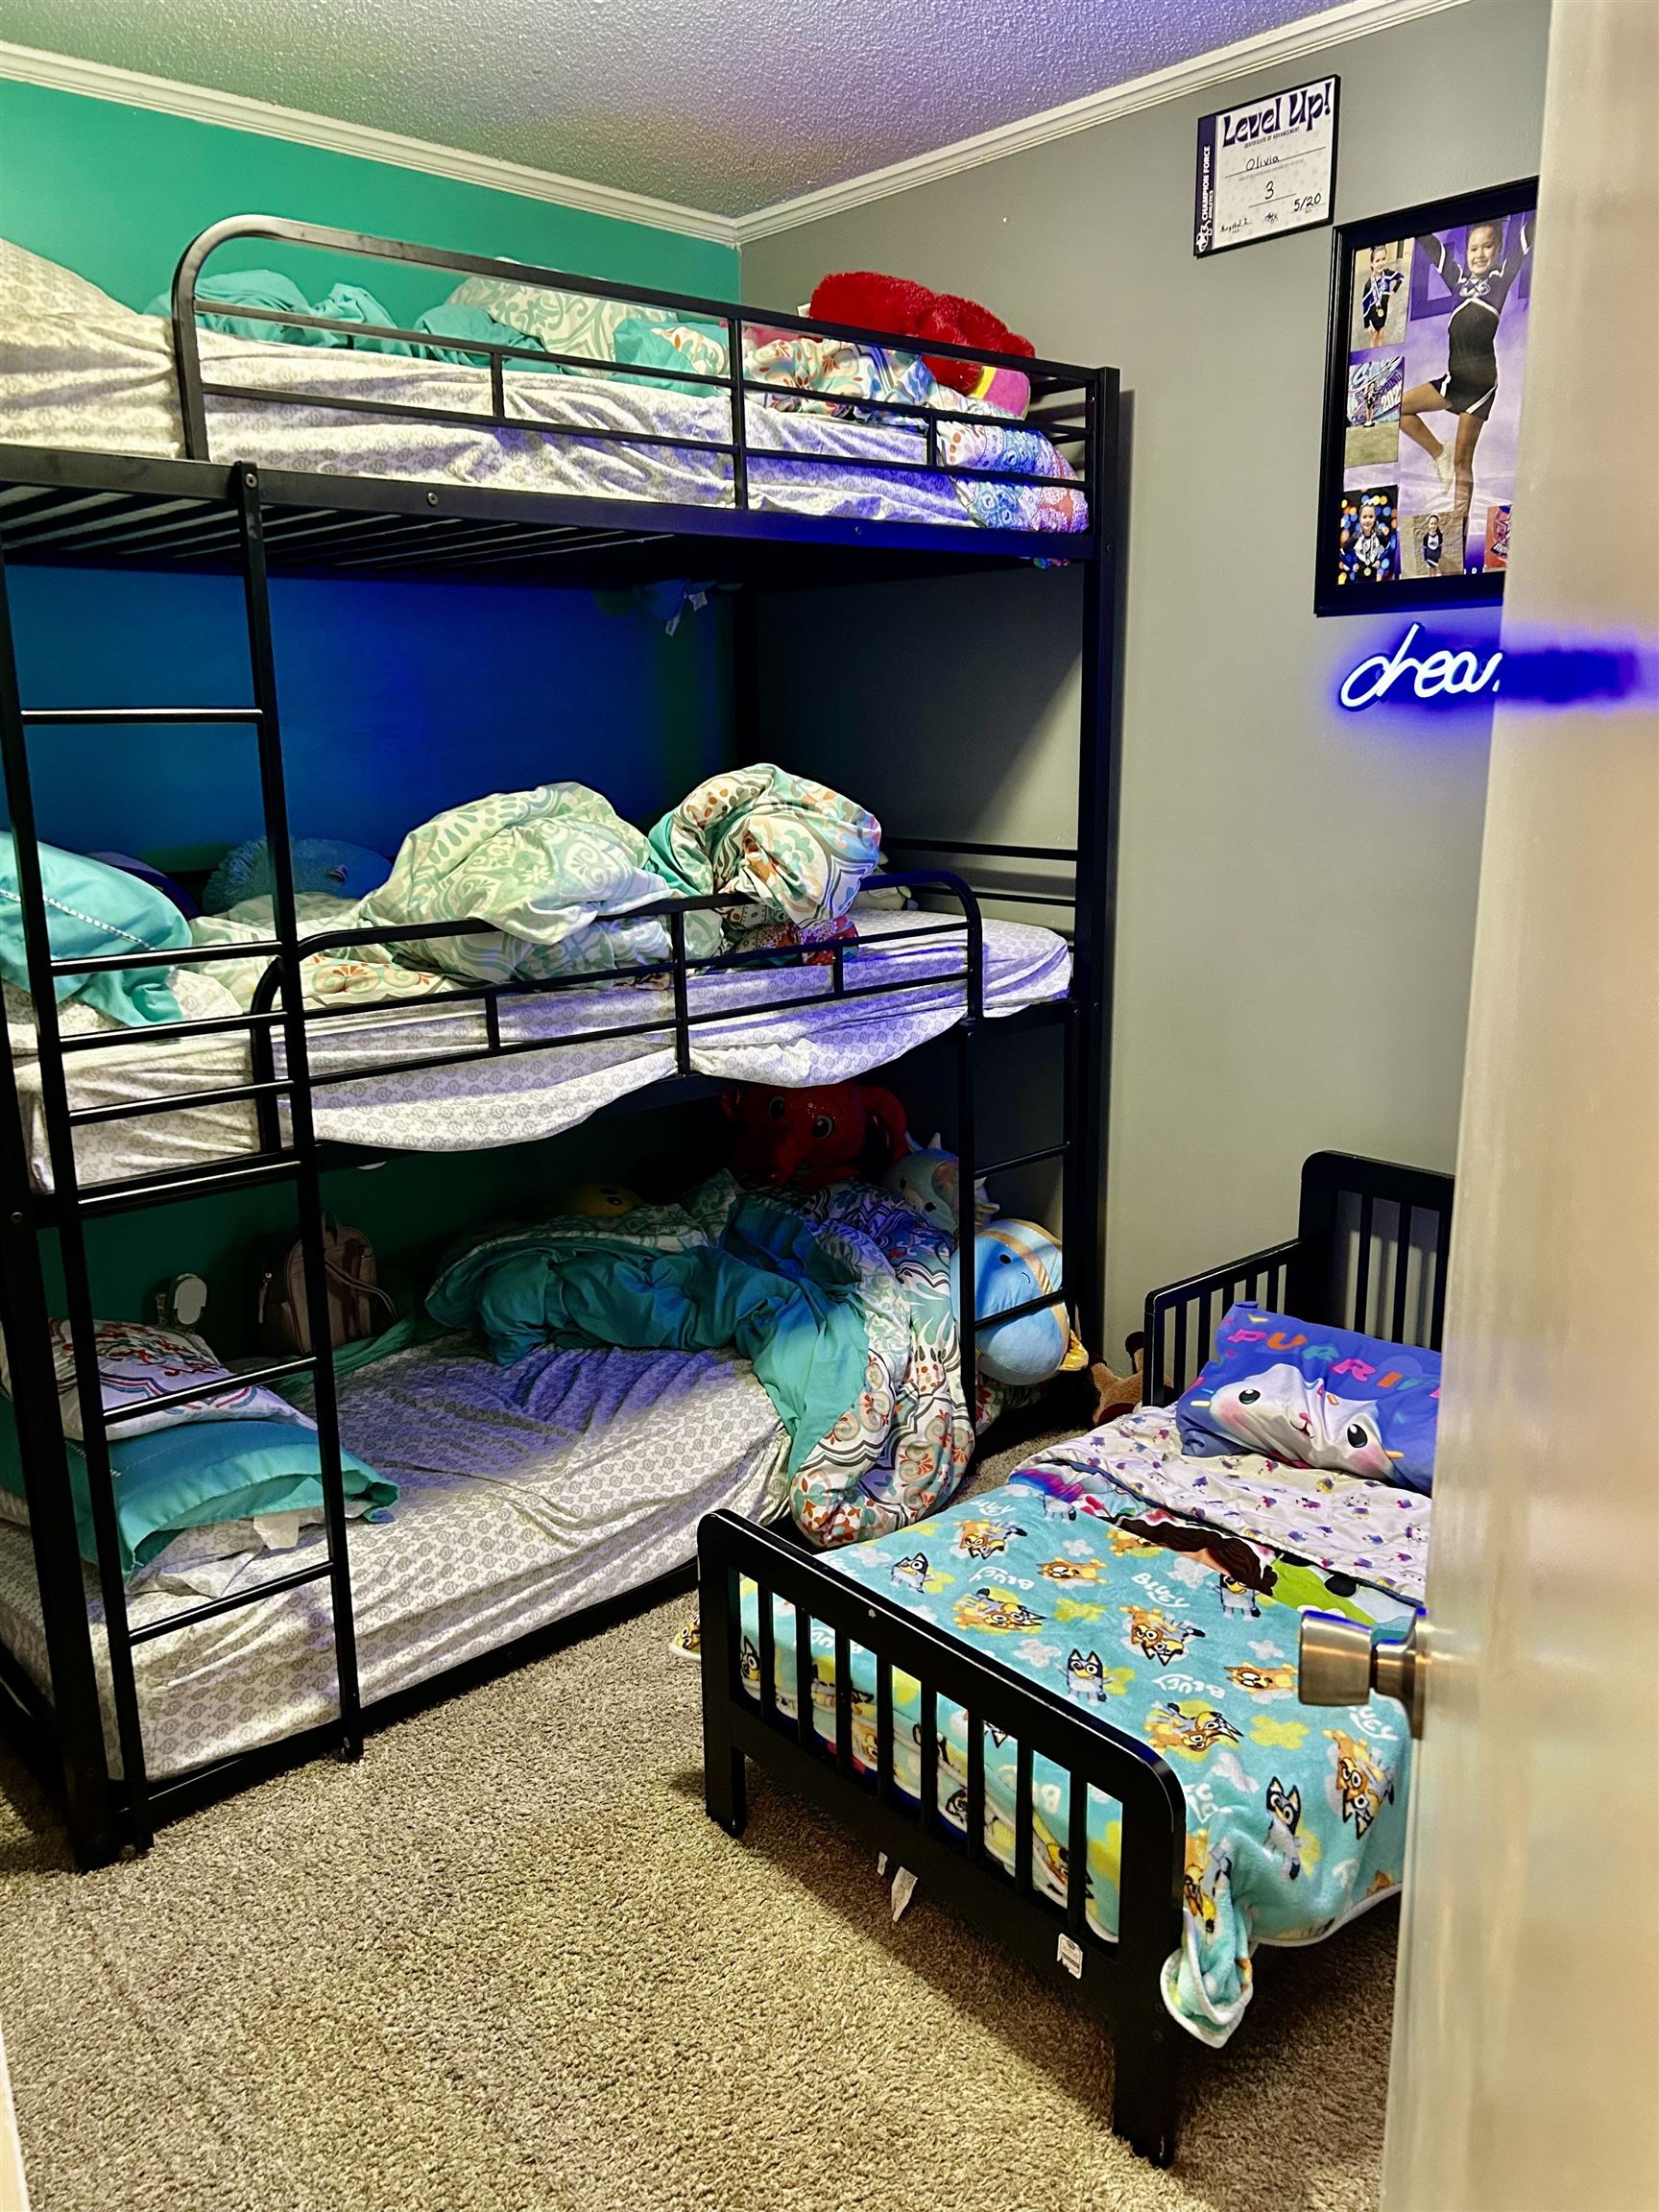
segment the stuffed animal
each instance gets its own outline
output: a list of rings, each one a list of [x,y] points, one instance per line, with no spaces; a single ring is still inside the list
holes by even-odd
[[[322,893],[351,900],[361,898],[384,884],[392,866],[382,855],[340,840],[303,837],[291,841],[291,861],[295,890],[300,894]],[[227,912],[243,901],[274,894],[274,878],[266,841],[261,836],[227,852],[210,877],[203,892],[202,906],[209,914]]]
[[[959,1221],[959,1166],[956,1156],[942,1148],[941,1137],[936,1133],[927,1146],[914,1146],[895,1162],[882,1179],[886,1187],[927,1220],[955,1234]],[[975,1226],[980,1227],[997,1213],[995,1204],[987,1195],[982,1177],[975,1184]]]
[[[1056,1289],[1062,1279],[1061,1250],[1055,1240],[1036,1223],[1010,1218],[995,1220],[974,1238],[975,1313],[982,1321]],[[1077,1371],[1087,1366],[1087,1354],[1073,1333],[1063,1304],[1056,1303],[979,1333],[978,1360],[981,1371],[995,1381],[1013,1385],[1033,1385],[1062,1371]]]
[[[845,272],[824,277],[814,290],[806,312],[818,318],[924,341],[927,339],[1029,356],[1036,350],[1030,341],[1015,333],[988,309],[960,296],[936,293],[914,281],[869,272]],[[1023,415],[1029,397],[1029,381],[1019,373],[971,361],[923,355],[937,383],[952,391],[987,399],[1009,414]]]
[[[569,1185],[555,1195],[554,1211],[557,1215],[605,1218],[620,1216],[638,1208],[643,1202],[639,1195],[626,1187],[610,1183]]]
[[[1144,1357],[1143,1338],[1139,1333],[1126,1340],[1126,1348],[1131,1355],[1132,1366],[1128,1375],[1120,1377],[1102,1359],[1089,1366],[1089,1374],[1097,1393],[1094,1424],[1097,1426],[1138,1408],[1142,1401],[1144,1385],[1143,1362]]]
[[[723,1094],[722,1107],[735,1128],[729,1161],[736,1179],[750,1185],[815,1189],[855,1177],[878,1182],[908,1146],[904,1109],[896,1096],[881,1087],[850,1083],[801,1090],[774,1090],[749,1085]]]

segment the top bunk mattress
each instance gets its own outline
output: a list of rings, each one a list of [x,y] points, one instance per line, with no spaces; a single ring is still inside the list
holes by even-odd
[[[402,479],[583,497],[731,509],[734,505],[733,456],[710,448],[733,438],[727,397],[594,375],[504,372],[504,410],[524,427],[413,421],[417,409],[489,413],[492,380],[483,367],[248,340],[203,328],[199,333],[204,380],[349,402],[349,406],[211,397],[206,401],[213,454],[296,471]],[[1048,439],[1006,418],[938,425],[938,452],[949,466],[1047,475],[1043,486],[969,483],[930,472],[892,473],[893,463],[915,468],[927,458],[924,423],[878,423],[783,409],[753,398],[745,404],[750,504],[775,513],[1067,533],[1087,528],[1086,497]],[[13,309],[0,297],[0,425],[13,444],[175,459],[185,457],[170,325],[106,300],[72,312]],[[592,430],[604,436],[544,436],[547,426]]]
[[[606,1104],[676,1075],[671,992],[661,982],[618,980],[574,990],[504,997],[497,1001],[502,1043],[545,1039],[550,1048],[373,1077],[374,1064],[482,1049],[488,1041],[485,1008],[471,1000],[445,1011],[436,997],[389,1010],[332,1015],[307,1024],[312,1076],[365,1070],[365,1080],[329,1083],[312,1094],[319,1140],[383,1150],[463,1151],[533,1142],[576,1126]],[[966,934],[959,920],[914,911],[858,913],[859,950],[845,962],[846,996],[832,998],[830,967],[696,973],[689,980],[690,1071],[725,1080],[796,1088],[854,1078],[950,1030],[962,1016]],[[76,1174],[82,1187],[200,1166],[253,1150],[258,1140],[252,1107],[239,1102],[81,1125],[75,1133]],[[163,1034],[66,1056],[70,1107],[100,1108],[245,1083],[252,1074],[246,1040],[235,1035],[168,1041]],[[1067,995],[1071,950],[1053,930],[989,920],[984,925],[984,1014],[997,1019]],[[7,985],[8,1024],[36,1187],[53,1188],[31,1001]],[[175,990],[185,1016],[221,1014],[225,995],[196,969],[174,972]],[[74,1003],[61,1010],[65,1034],[111,1023]],[[882,937],[921,928],[927,934],[882,947]],[[648,1033],[621,1038],[597,1033],[649,1024]]]

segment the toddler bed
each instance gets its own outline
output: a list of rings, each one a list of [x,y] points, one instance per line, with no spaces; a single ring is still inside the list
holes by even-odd
[[[1222,2042],[1247,2006],[1256,1943],[1313,1941],[1399,1887],[1410,1750],[1406,1712],[1386,1699],[1311,1716],[1295,1704],[1301,1613],[1335,1612],[1401,1641],[1420,1607],[1431,1504],[1405,1477],[1427,1481],[1422,1433],[1399,1431],[1406,1397],[1418,1417],[1430,1404],[1430,1361],[1405,1345],[1436,1343],[1451,1192],[1447,1177],[1319,1154],[1304,1168],[1303,1236],[1154,1297],[1203,1363],[1218,1291],[1237,1300],[1198,1382],[1174,1412],[1154,1406],[1041,1456],[1001,1488],[893,1535],[813,1560],[717,1514],[700,1531],[706,1791],[709,1815],[735,1835],[745,1823],[745,1758],[754,1757],[1101,2014],[1115,2036],[1115,2128],[1156,2163],[1174,2155],[1183,2033]],[[1351,1347],[1335,1316],[1360,1330],[1398,1310],[1407,1323],[1384,1369]],[[1258,1295],[1277,1267],[1295,1286],[1291,1323]],[[1286,1463],[1302,1408],[1311,1408],[1313,1466]],[[1221,1407],[1231,1449],[1193,1426]],[[1262,1375],[1304,1371],[1303,1395]],[[1399,1387],[1381,1431],[1373,1402]],[[1238,1449],[1252,1435],[1284,1456]]]

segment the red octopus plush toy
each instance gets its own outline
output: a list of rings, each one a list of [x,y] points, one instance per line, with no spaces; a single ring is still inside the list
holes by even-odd
[[[722,1106],[734,1126],[730,1164],[738,1180],[751,1185],[813,1189],[854,1178],[878,1182],[909,1148],[905,1110],[895,1094],[880,1087],[850,1083],[801,1090],[774,1090],[753,1085],[723,1094]]]
[[[807,311],[813,317],[924,341],[928,339],[1030,357],[1036,349],[1029,340],[1011,331],[994,313],[973,301],[958,296],[939,294],[914,281],[870,272],[847,272],[825,276],[814,289]],[[987,365],[924,354],[927,367],[938,383],[961,394],[991,396],[984,388],[993,373]]]

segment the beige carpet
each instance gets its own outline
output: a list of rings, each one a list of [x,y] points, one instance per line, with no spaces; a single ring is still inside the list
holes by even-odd
[[[1232,2047],[1194,2055],[1182,2151],[1170,2173],[1146,2168],[1109,2133],[1110,2045],[1090,2021],[920,1893],[899,1927],[868,1855],[757,1776],[747,1836],[733,1843],[701,1810],[696,1671],[662,1655],[682,1605],[643,1616],[373,1737],[359,1767],[317,1763],[165,1830],[149,1859],[78,1878],[32,1784],[0,1751],[0,2008],[36,2212],[1361,2212],[1376,2200],[1397,1917],[1386,1908],[1323,1947],[1262,1956],[1255,2004]]]

